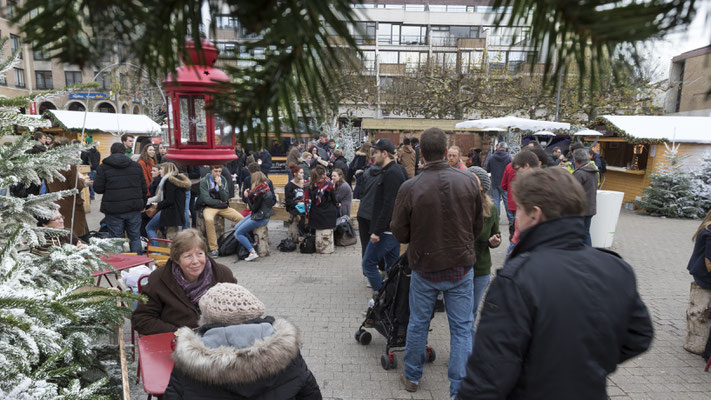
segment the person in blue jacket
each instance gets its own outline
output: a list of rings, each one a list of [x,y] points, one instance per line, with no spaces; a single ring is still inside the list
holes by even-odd
[[[692,238],[695,243],[693,252],[689,261],[687,268],[697,284],[704,289],[711,290],[711,209],[702,222]]]

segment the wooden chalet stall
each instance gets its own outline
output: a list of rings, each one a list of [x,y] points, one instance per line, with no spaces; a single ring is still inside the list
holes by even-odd
[[[457,120],[427,119],[393,118],[378,119],[364,118],[360,127],[367,131],[371,142],[380,138],[389,138],[396,146],[407,137],[419,137],[424,130],[433,127],[440,128],[448,134],[448,146],[457,145],[461,150],[461,156],[463,161],[472,148],[482,148],[481,159],[483,163],[496,137],[485,134],[486,130],[475,128],[456,128],[456,124],[463,121]]]
[[[160,137],[161,131],[160,126],[145,115],[129,114],[120,114],[93,112],[88,112],[86,116],[85,137],[91,135],[95,144],[101,155],[102,160],[110,155],[110,148],[113,143],[120,142],[120,136],[127,133],[136,136],[133,152],[139,154],[143,146],[149,143],[156,143],[161,141]],[[66,137],[70,140],[81,139],[82,126],[84,126],[85,111],[48,110],[42,115],[53,123],[51,127],[39,129],[41,131]]]
[[[604,182],[601,189],[624,192],[624,203],[633,202],[641,196],[644,188],[648,187],[651,174],[658,171],[661,166],[666,163],[664,156],[666,149],[665,144],[674,142],[680,145],[678,153],[689,156],[683,163],[687,167],[700,164],[705,153],[711,153],[711,117],[667,116],[601,116],[590,126],[603,134],[598,143],[602,155],[607,163],[607,171],[604,175]]]

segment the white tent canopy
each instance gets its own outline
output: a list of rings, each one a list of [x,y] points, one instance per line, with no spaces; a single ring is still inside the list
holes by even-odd
[[[151,134],[159,134],[162,128],[156,123],[145,115],[129,114],[119,114],[92,112],[87,112],[85,130],[98,130],[103,132],[118,133]],[[76,130],[81,130],[84,124],[85,111],[46,110],[50,113],[67,129]]]
[[[510,116],[505,117],[484,119],[463,121],[456,124],[456,128],[468,128],[491,129],[502,128],[504,129],[515,128],[528,131],[555,130],[570,130],[570,124],[566,123],[545,121],[543,120],[536,120]]]
[[[673,116],[617,116],[607,115],[602,117],[631,137],[638,139],[665,140],[681,143],[700,143],[711,144],[711,117]]]

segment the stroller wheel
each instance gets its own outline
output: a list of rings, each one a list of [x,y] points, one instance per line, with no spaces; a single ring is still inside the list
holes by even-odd
[[[436,359],[436,353],[435,351],[432,347],[428,346],[426,348],[427,358],[427,362],[431,363],[435,361]]]
[[[355,333],[354,337],[355,337],[356,342],[360,342],[360,338],[363,332],[366,332],[362,329],[358,329]]]
[[[388,354],[383,354],[381,357],[381,365],[385,370],[394,369],[397,367],[397,360],[394,353],[386,353]]]
[[[359,339],[359,343],[362,345],[367,345],[371,342],[372,338],[372,337],[371,333],[367,331],[363,331],[360,335]]]

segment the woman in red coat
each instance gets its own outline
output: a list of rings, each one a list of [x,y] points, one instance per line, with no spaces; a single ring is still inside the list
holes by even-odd
[[[142,149],[138,162],[142,168],[146,186],[148,188],[153,180],[152,172],[152,168],[156,163],[156,158],[155,160],[156,152],[154,145],[147,145]]]

